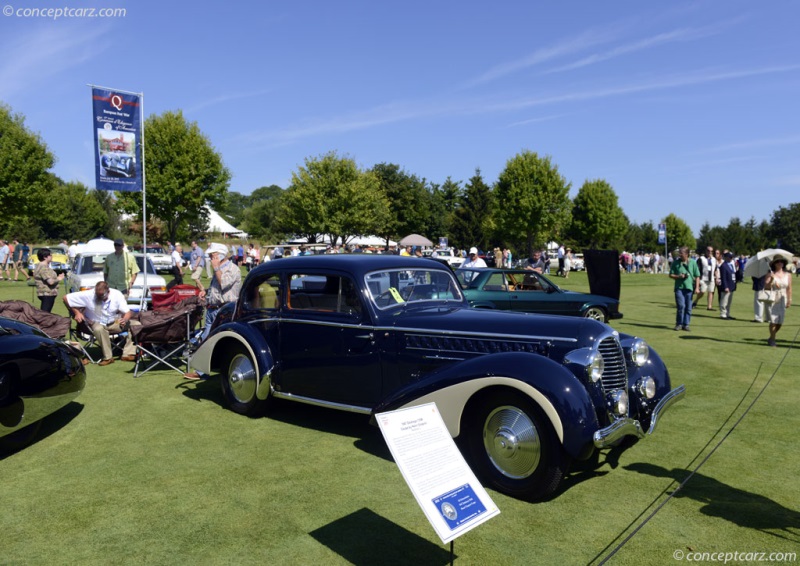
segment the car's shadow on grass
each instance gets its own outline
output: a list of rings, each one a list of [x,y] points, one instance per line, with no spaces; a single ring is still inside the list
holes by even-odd
[[[20,451],[41,441],[58,432],[65,427],[83,411],[84,405],[78,402],[72,401],[64,407],[23,429],[11,434],[18,434],[23,437],[28,433],[35,435],[32,441],[26,442],[24,446],[17,447],[13,446],[13,439],[9,438],[11,446],[7,447],[0,446],[0,461]]]
[[[393,460],[378,428],[370,424],[370,416],[342,411],[291,401],[271,398],[265,417],[270,419],[311,430],[353,438],[355,447],[370,454],[389,461]],[[227,406],[223,397],[217,375],[207,379],[181,383],[176,386],[187,397],[197,401],[202,400],[214,402],[227,410]]]

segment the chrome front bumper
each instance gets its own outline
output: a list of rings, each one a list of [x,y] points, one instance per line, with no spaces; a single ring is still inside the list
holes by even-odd
[[[685,393],[685,386],[681,385],[664,396],[653,411],[649,430],[645,432],[637,420],[630,418],[623,418],[619,419],[610,425],[595,432],[593,436],[593,441],[596,448],[602,449],[613,445],[626,436],[635,436],[640,439],[650,435],[654,432],[660,417],[670,406],[684,397]]]

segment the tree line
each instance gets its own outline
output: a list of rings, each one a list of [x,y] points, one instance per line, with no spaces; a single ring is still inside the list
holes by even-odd
[[[580,250],[585,248],[654,251],[662,249],[654,222],[632,223],[622,209],[612,185],[603,179],[585,180],[574,198],[568,197],[572,185],[561,175],[551,157],[524,150],[509,159],[496,180],[487,182],[478,167],[466,182],[446,178],[440,185],[409,172],[393,162],[379,163],[368,169],[360,167],[353,157],[332,152],[306,159],[293,173],[288,187],[263,186],[246,195],[230,190],[231,175],[222,158],[196,123],[187,121],[180,110],[146,118],[145,170],[147,182],[147,227],[149,240],[190,240],[206,235],[209,207],[216,210],[254,238],[275,244],[295,235],[316,241],[323,236],[345,243],[359,235],[376,235],[391,241],[415,232],[433,239],[447,237],[451,247],[510,247],[519,257],[554,240]],[[56,160],[39,135],[26,128],[23,116],[0,103],[0,196],[3,206],[0,235],[32,242],[121,236],[139,239],[142,221],[142,193],[110,193],[93,190],[78,182],[65,182],[50,172]],[[666,224],[669,248],[685,245],[698,250],[710,245],[748,254],[777,245],[800,252],[800,202],[775,209],[769,221],[731,219],[727,226],[704,225],[696,237],[682,219],[671,212],[659,220]]]

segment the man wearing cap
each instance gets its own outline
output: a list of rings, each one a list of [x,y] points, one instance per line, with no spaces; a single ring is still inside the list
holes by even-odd
[[[127,295],[135,280],[138,272],[140,271],[134,257],[124,249],[124,241],[121,239],[115,239],[114,244],[115,250],[113,254],[109,254],[106,258],[103,271],[104,279],[108,284],[110,288],[118,290],[124,294]]]
[[[202,338],[204,338],[217,314],[218,309],[226,303],[237,300],[241,289],[241,273],[238,267],[226,257],[227,253],[227,246],[216,243],[211,243],[207,250],[212,270],[212,278],[208,289],[200,292],[200,297],[206,299],[206,327]]]
[[[468,258],[466,262],[460,267],[465,268],[485,268],[488,266],[483,259],[478,256],[478,249],[475,247],[471,247],[469,251]]]

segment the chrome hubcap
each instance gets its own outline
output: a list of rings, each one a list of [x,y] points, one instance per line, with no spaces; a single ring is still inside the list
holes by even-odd
[[[600,309],[590,308],[586,314],[586,318],[597,320],[603,322],[605,317]]]
[[[504,406],[494,409],[488,416],[484,426],[483,435],[484,445],[487,455],[494,466],[501,474],[513,479],[522,479],[528,477],[537,469],[541,455],[541,446],[539,434],[533,421],[520,409],[512,406]]]
[[[256,391],[257,384],[255,367],[249,357],[243,354],[237,354],[230,362],[228,374],[228,380],[231,392],[238,402],[246,403],[253,399]]]

